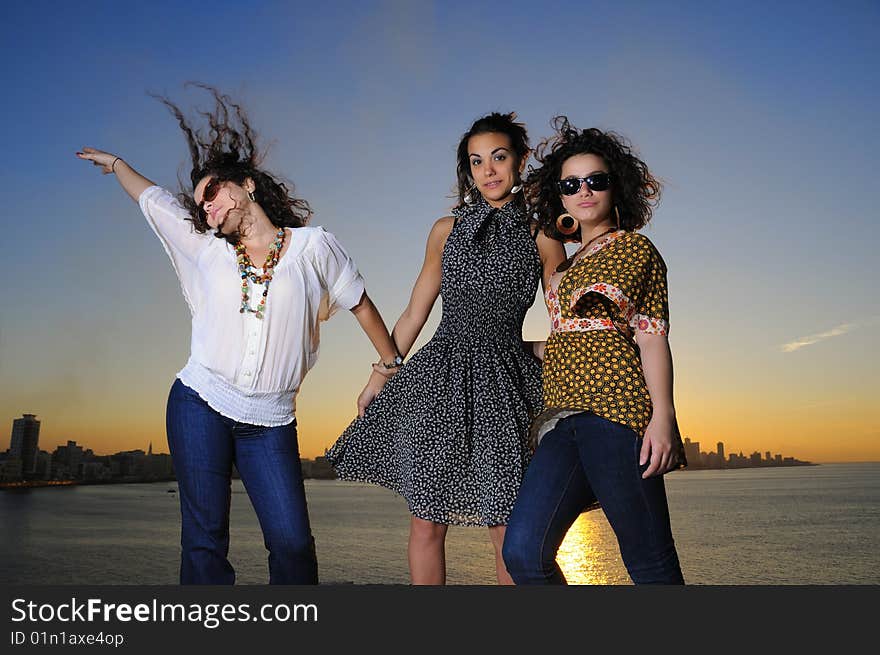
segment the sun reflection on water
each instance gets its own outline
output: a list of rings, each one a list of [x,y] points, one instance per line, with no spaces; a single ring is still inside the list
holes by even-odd
[[[557,561],[569,584],[590,585],[627,584],[629,580],[622,568],[614,559],[619,559],[616,541],[601,511],[582,513],[569,530],[558,551]]]

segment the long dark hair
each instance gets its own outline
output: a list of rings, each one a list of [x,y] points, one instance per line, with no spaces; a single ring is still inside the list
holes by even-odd
[[[517,115],[513,112],[504,114],[493,112],[478,119],[472,124],[468,131],[463,134],[457,147],[457,185],[458,207],[465,205],[465,198],[471,190],[473,183],[470,176],[470,160],[468,150],[468,141],[473,136],[486,133],[499,133],[507,135],[510,140],[512,149],[517,156],[519,165],[528,154],[530,149],[526,126],[522,123],[516,122]],[[515,195],[515,202],[522,203],[522,195]]]
[[[293,188],[260,167],[262,156],[256,145],[257,138],[242,107],[212,86],[191,82],[186,86],[195,86],[210,92],[215,103],[213,111],[198,111],[199,115],[208,121],[208,130],[194,129],[179,107],[164,96],[151,94],[166,106],[176,118],[187,140],[192,162],[190,177],[191,187],[186,189],[184,182],[180,181],[181,191],[178,196],[197,232],[204,233],[210,229],[205,215],[194,199],[193,192],[199,181],[208,176],[242,185],[248,177],[255,183],[254,197],[275,227],[300,227],[306,224],[312,215],[308,202],[293,195]],[[215,236],[225,237],[218,231]],[[236,239],[232,234],[228,241]]]
[[[613,199],[621,229],[634,232],[650,222],[654,208],[658,205],[661,193],[661,184],[649,171],[646,164],[633,153],[632,147],[624,137],[613,132],[604,132],[596,128],[580,130],[571,125],[566,116],[557,116],[550,122],[556,134],[542,141],[536,149],[535,159],[541,166],[530,171],[525,184],[525,196],[545,234],[549,237],[562,241],[580,239],[579,232],[570,236],[563,235],[556,229],[556,219],[564,210],[557,184],[560,178],[562,165],[570,157],[581,154],[593,154],[602,158],[607,165],[611,174]]]

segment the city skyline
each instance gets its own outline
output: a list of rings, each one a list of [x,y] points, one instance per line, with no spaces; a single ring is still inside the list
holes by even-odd
[[[699,460],[694,454],[700,455],[713,454],[719,455],[722,461],[731,461],[724,455],[728,447],[721,441],[716,442],[716,451],[700,451],[701,441],[694,441],[689,437],[684,437],[683,441],[689,464]],[[39,448],[39,433],[42,423],[34,414],[25,414],[20,418],[13,420],[13,426],[10,435],[10,445],[6,454],[15,458],[14,447],[17,434],[20,434],[20,427],[23,422],[37,423],[36,437],[33,441],[32,447],[38,452],[45,449]],[[760,455],[763,451],[765,460],[771,460],[771,450],[753,450],[749,456]],[[776,453],[772,460],[777,461],[783,457],[797,461],[802,461],[793,456]],[[146,451],[141,451],[147,454],[154,454],[154,442],[150,441]],[[118,451],[114,453],[93,453],[98,457],[105,457],[127,451]],[[729,448],[728,458],[738,456],[733,452],[738,448]],[[68,439],[66,443],[68,447],[72,444],[77,446],[77,440]],[[95,452],[84,443],[78,445],[90,452]],[[739,449],[738,457],[743,457],[743,450]],[[64,448],[61,444],[53,444],[57,448]],[[168,455],[169,453],[156,452],[157,455]],[[5,454],[0,450],[0,455]],[[319,454],[318,459],[323,457]],[[304,460],[309,458],[303,457]]]
[[[880,357],[874,344],[880,325],[880,259],[873,188],[880,94],[879,5],[861,2],[819,10],[802,3],[724,4],[618,2],[593,12],[573,3],[506,2],[501,23],[496,5],[450,1],[311,4],[255,3],[233,49],[223,38],[193,46],[192,27],[204,20],[202,7],[173,4],[100,3],[100,11],[38,0],[9,6],[3,28],[8,147],[17,155],[0,162],[8,193],[4,221],[9,269],[16,272],[16,297],[0,315],[0,422],[6,425],[27,410],[42,418],[44,443],[86,442],[103,453],[163,443],[167,391],[189,355],[190,317],[168,257],[139,212],[114,181],[73,156],[86,145],[114,151],[151,179],[173,190],[187,174],[185,140],[172,116],[148,92],[165,93],[189,111],[207,107],[206,95],[183,85],[188,79],[214,84],[243,103],[267,152],[265,167],[287,178],[316,211],[312,222],[336,234],[364,275],[368,292],[391,327],[407,304],[432,223],[451,209],[457,139],[474,119],[492,110],[515,111],[528,126],[533,146],[550,134],[550,117],[564,112],[579,127],[596,126],[625,134],[664,185],[662,201],[645,233],[668,265],[675,401],[681,434],[706,443],[737,440],[737,450],[787,452],[815,462],[880,461]],[[305,458],[321,454],[357,415],[355,403],[377,356],[350,313],[341,311],[321,327],[321,353],[296,399],[300,450]],[[525,322],[524,339],[544,339],[550,326],[540,296]],[[217,0],[210,13],[219,24],[242,24],[240,5]],[[441,315],[439,300],[415,347],[430,339]],[[572,11],[589,13],[589,25],[559,24]]]
[[[801,460],[796,457],[779,453],[773,454],[768,450],[763,453],[757,450],[746,456],[741,449],[739,453],[731,452],[725,456],[725,445],[722,441],[717,442],[715,451],[702,451],[700,442],[695,442],[686,436],[683,445],[688,465],[687,468],[694,469],[712,469],[719,468],[728,469],[762,467],[778,467],[814,465],[813,462]]]
[[[170,453],[154,452],[153,441],[149,442],[146,450],[135,449],[103,454],[96,453],[85,444],[81,444],[74,440],[68,440],[65,445],[56,445],[54,450],[40,448],[39,437],[41,423],[34,414],[24,414],[20,419],[14,419],[8,449],[0,452],[0,488],[14,488],[22,486],[43,486],[65,483],[113,483],[170,481],[176,479]],[[335,478],[335,472],[325,457],[320,456],[313,459],[301,458],[303,476],[307,478]],[[233,478],[239,477],[233,463]]]

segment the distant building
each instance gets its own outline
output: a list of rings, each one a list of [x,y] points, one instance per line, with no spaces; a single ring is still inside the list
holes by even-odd
[[[313,460],[303,459],[301,461],[303,478],[328,479],[333,479],[337,478],[335,470],[330,464],[328,459],[322,455]]]
[[[48,480],[52,478],[51,462],[52,458],[51,454],[43,450],[39,450],[37,457],[36,469],[34,477],[37,480]]]
[[[716,451],[719,459],[722,463],[725,462],[725,457],[724,446],[723,442],[718,441]]]
[[[137,449],[138,450],[124,451],[116,453],[111,456],[111,461],[118,464],[118,471],[114,474],[124,478],[135,478],[143,475],[146,461],[146,454],[143,450]]]
[[[702,457],[700,451],[700,442],[693,442],[688,438],[684,438],[684,445],[685,455],[689,467],[694,468],[698,468],[702,466]]]
[[[26,477],[33,475],[36,470],[40,424],[35,414],[23,414],[22,418],[14,419],[9,449],[11,457],[20,459],[22,463],[22,475]]]
[[[105,481],[111,479],[111,469],[102,461],[97,460],[91,461],[82,464],[81,475],[81,479],[86,482]]]
[[[5,458],[0,463],[0,482],[17,482],[22,480],[22,461],[17,458]]]
[[[86,453],[82,447],[77,445],[76,441],[68,440],[66,446],[58,446],[52,455],[52,459],[53,477],[57,477],[60,479],[71,479],[80,477],[81,469]]]
[[[152,454],[152,444],[143,464],[143,475],[145,479],[154,480],[165,480],[174,478],[174,472],[171,455],[169,454]]]

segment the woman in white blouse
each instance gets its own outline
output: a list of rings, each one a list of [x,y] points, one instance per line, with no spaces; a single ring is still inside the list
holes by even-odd
[[[269,555],[270,584],[317,584],[318,573],[301,472],[294,413],[296,392],[318,355],[319,322],[340,308],[351,310],[389,369],[395,370],[401,362],[384,322],[366,294],[361,274],[334,236],[320,227],[304,226],[311,214],[307,203],[294,197],[284,184],[259,167],[253,133],[241,108],[208,86],[217,103],[206,135],[191,128],[181,111],[167,99],[161,99],[176,116],[188,140],[192,161],[192,193],[182,193],[178,199],[137,172],[121,157],[88,147],[76,155],[115,175],[122,188],[136,201],[171,259],[192,315],[191,355],[171,388],[167,409],[168,441],[179,485],[182,521],[181,584],[233,584],[235,573],[228,560],[231,469],[235,463],[258,516]],[[357,402],[363,409],[375,392],[366,389]]]

